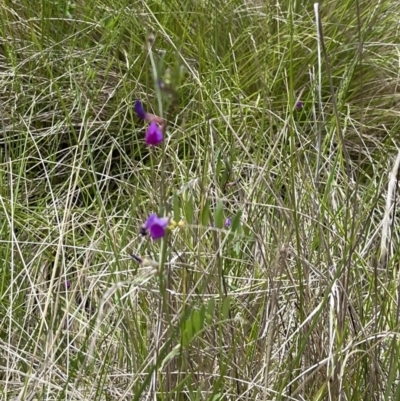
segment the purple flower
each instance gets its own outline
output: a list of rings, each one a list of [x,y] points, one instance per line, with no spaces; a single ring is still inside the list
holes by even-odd
[[[297,109],[302,109],[303,107],[303,102],[299,101],[298,101],[295,106]]]
[[[227,218],[225,221],[225,227],[230,227],[231,225],[231,218]]]
[[[161,238],[165,235],[167,224],[168,226],[169,218],[160,218],[155,214],[151,214],[147,220],[144,226],[144,227],[149,233],[152,239],[155,240]]]
[[[139,118],[144,120],[147,118],[147,114],[140,100],[137,99],[135,102],[135,107],[134,105],[135,111],[136,113]]]
[[[149,126],[146,133],[145,140],[146,144],[149,146],[154,146],[160,144],[163,140],[163,136],[162,132],[158,127],[156,123],[157,122],[152,121]]]

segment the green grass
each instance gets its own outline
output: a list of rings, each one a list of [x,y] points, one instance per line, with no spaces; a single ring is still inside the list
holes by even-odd
[[[399,4],[385,0],[381,2],[334,0],[323,2],[317,15],[312,2],[246,0],[196,1],[61,0],[19,1],[4,0],[0,12],[0,123],[0,399],[9,400],[333,400],[399,400],[399,231],[397,227],[398,84]],[[138,97],[149,112],[162,116],[169,124],[161,147],[147,148],[144,142],[146,124],[136,118],[133,106]],[[152,212],[186,222],[158,242],[140,235],[140,227]],[[160,76],[169,89],[161,92],[155,83]],[[131,252],[144,260],[140,265],[131,258]],[[227,216],[233,219],[230,228],[223,226]]]

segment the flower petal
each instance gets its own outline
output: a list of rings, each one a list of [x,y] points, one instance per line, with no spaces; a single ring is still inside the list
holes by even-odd
[[[153,240],[161,238],[165,235],[165,227],[161,225],[157,224],[155,224],[151,226],[149,232],[150,230],[150,235]]]
[[[134,105],[135,111],[136,113],[139,118],[144,120],[147,118],[147,114],[140,100],[137,99],[135,102],[135,107]]]
[[[168,217],[164,217],[162,218],[158,218],[158,224],[163,227],[166,228],[169,223],[170,219]]]
[[[158,127],[156,123],[154,121],[152,122],[151,122],[147,130],[145,138],[145,141],[148,146],[154,146],[160,144],[163,140],[163,135],[161,131]]]
[[[157,222],[158,218],[156,214],[151,214],[145,223],[144,228],[147,230],[153,225]]]

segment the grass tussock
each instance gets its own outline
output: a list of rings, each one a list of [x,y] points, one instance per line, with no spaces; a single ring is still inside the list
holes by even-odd
[[[330,400],[395,400],[400,396],[399,372],[398,245],[397,214],[399,102],[398,51],[400,5],[395,2],[329,0],[318,6],[289,1],[230,0],[166,1],[89,0],[32,2],[4,0],[0,12],[0,218],[0,398],[6,400]],[[134,102],[139,98],[147,111],[166,121],[163,144],[155,147],[145,146],[147,124],[135,116]],[[153,241],[139,232],[151,212],[178,221],[162,239]]]

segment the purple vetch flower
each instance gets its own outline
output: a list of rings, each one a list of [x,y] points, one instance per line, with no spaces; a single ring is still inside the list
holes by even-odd
[[[227,218],[225,221],[225,227],[227,227],[227,228],[231,226],[231,218]]]
[[[297,110],[298,109],[302,109],[303,107],[303,102],[299,101],[298,101],[295,106]]]
[[[161,130],[159,128],[156,122],[152,121],[149,126],[146,133],[145,139],[146,145],[150,146],[154,146],[160,144],[163,140],[163,134]]]
[[[136,113],[139,118],[145,120],[147,119],[147,114],[140,100],[137,99],[135,102],[135,107],[134,105],[135,111]]]
[[[165,235],[166,230],[169,220],[169,218],[163,217],[164,218],[160,218],[155,214],[151,214],[147,220],[143,227],[150,235],[153,240],[155,240],[161,238]]]

